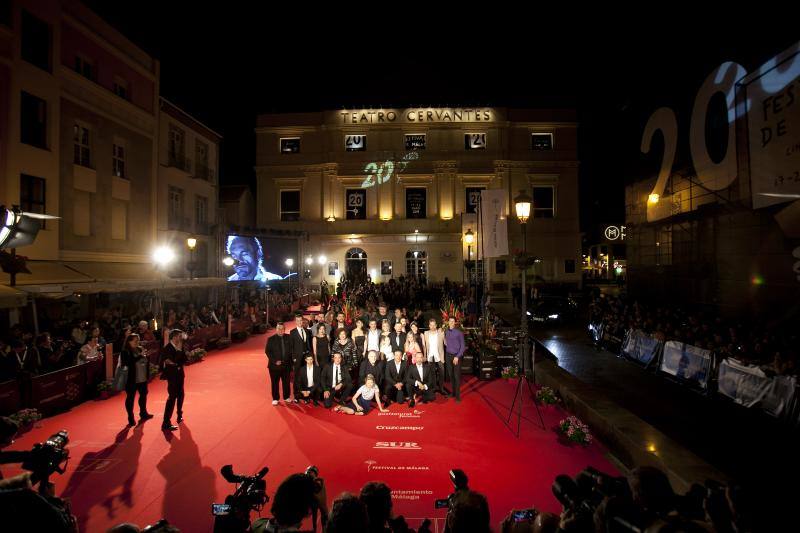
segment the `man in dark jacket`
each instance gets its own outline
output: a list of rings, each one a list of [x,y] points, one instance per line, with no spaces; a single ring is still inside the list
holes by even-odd
[[[171,418],[177,400],[177,422],[181,423],[183,418],[184,384],[185,376],[184,365],[188,359],[183,348],[183,343],[187,336],[183,330],[173,329],[169,335],[169,343],[162,349],[160,363],[162,378],[168,382],[168,398],[165,405],[164,417],[161,430],[170,431],[178,430],[178,426],[172,425]]]
[[[411,398],[409,405],[411,408],[415,407],[416,396],[422,396],[423,404],[434,400],[435,392],[434,394],[435,381],[433,371],[424,360],[424,355],[419,351],[415,356],[415,364],[410,366],[406,376],[406,382],[408,391]]]
[[[387,405],[392,401],[400,403],[404,403],[407,391],[406,384],[406,379],[408,368],[406,361],[404,359],[402,350],[394,350],[394,360],[386,362],[384,376],[384,393],[387,398]]]
[[[285,325],[280,321],[276,326],[276,333],[268,339],[265,349],[265,352],[268,357],[268,367],[270,375],[273,405],[278,405],[280,399],[279,388],[279,381],[281,382],[284,401],[290,401],[290,378],[291,368],[293,364],[291,340],[285,333]]]
[[[352,389],[352,379],[348,370],[342,362],[342,354],[337,352],[333,354],[333,360],[331,364],[326,366],[322,371],[321,377],[323,394],[323,400],[326,408],[330,408],[334,400],[338,399],[339,404],[343,404],[349,395]]]
[[[317,407],[319,398],[321,395],[321,375],[322,371],[319,365],[314,364],[314,355],[308,352],[305,357],[305,365],[295,371],[295,393],[298,400],[303,400],[307,405],[311,400]]]

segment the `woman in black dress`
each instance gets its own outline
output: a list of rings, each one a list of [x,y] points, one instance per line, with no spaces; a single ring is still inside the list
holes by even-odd
[[[317,328],[317,335],[312,340],[315,364],[322,368],[330,363],[331,359],[330,352],[330,345],[324,327]]]
[[[149,363],[145,353],[139,346],[140,338],[138,334],[129,334],[126,339],[120,356],[121,360],[120,364],[128,369],[128,377],[125,389],[126,393],[125,407],[128,415],[128,426],[136,426],[133,411],[134,398],[138,390],[139,396],[139,404],[140,422],[154,417],[147,412],[146,404],[148,389]]]
[[[351,338],[353,339],[356,349],[356,356],[359,363],[364,359],[364,355],[365,349],[364,350],[365,341],[366,337],[363,328],[364,323],[362,319],[356,319],[356,327],[352,330],[351,334]]]
[[[354,382],[357,378],[359,368],[356,353],[355,343],[348,337],[348,333],[344,328],[340,328],[336,333],[337,339],[333,344],[331,348],[331,353],[341,353],[343,365],[349,369]]]

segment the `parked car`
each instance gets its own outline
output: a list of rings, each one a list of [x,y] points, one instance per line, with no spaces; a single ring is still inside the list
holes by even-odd
[[[578,309],[578,305],[574,300],[564,297],[545,297],[536,301],[532,309],[528,311],[529,321],[533,323],[554,324],[560,324],[572,321],[577,317]]]

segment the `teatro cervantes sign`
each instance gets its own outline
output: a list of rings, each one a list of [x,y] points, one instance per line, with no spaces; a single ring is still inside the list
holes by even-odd
[[[410,108],[408,109],[383,109],[377,110],[371,109],[343,111],[338,112],[338,123],[344,125],[387,124],[450,123],[465,123],[492,122],[496,121],[494,109],[488,108]]]

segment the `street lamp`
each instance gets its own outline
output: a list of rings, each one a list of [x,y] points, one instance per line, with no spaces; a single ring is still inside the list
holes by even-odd
[[[472,281],[472,277],[471,270],[472,266],[471,251],[471,247],[474,242],[475,237],[473,232],[470,227],[467,231],[464,236],[464,241],[467,245],[468,251],[468,256],[466,264],[468,275],[468,282],[471,286]]]
[[[291,270],[294,263],[294,260],[291,258],[287,258],[285,261],[285,263],[288,269],[288,275],[290,276],[292,272],[292,270]]]
[[[195,259],[194,255],[197,244],[197,239],[193,237],[189,237],[186,241],[187,246],[190,251],[190,261],[188,265],[187,264],[190,275],[190,279],[193,279],[193,275],[195,268]]]
[[[227,267],[231,267],[235,264],[235,260],[230,256],[227,256],[223,258],[222,263]]]
[[[321,265],[321,266],[326,264],[327,262],[327,257],[324,255],[320,255],[318,258],[318,264]]]
[[[172,262],[175,258],[175,254],[173,250],[167,246],[159,246],[153,251],[152,258],[156,264],[163,267],[167,265]]]
[[[514,199],[515,209],[516,215],[521,225],[523,245],[523,258],[521,262],[522,277],[521,286],[522,294],[521,305],[522,311],[521,328],[524,339],[523,354],[523,370],[527,361],[528,335],[527,304],[527,296],[526,281],[528,264],[527,251],[527,247],[526,224],[531,212],[532,203],[532,199],[523,189]]]

